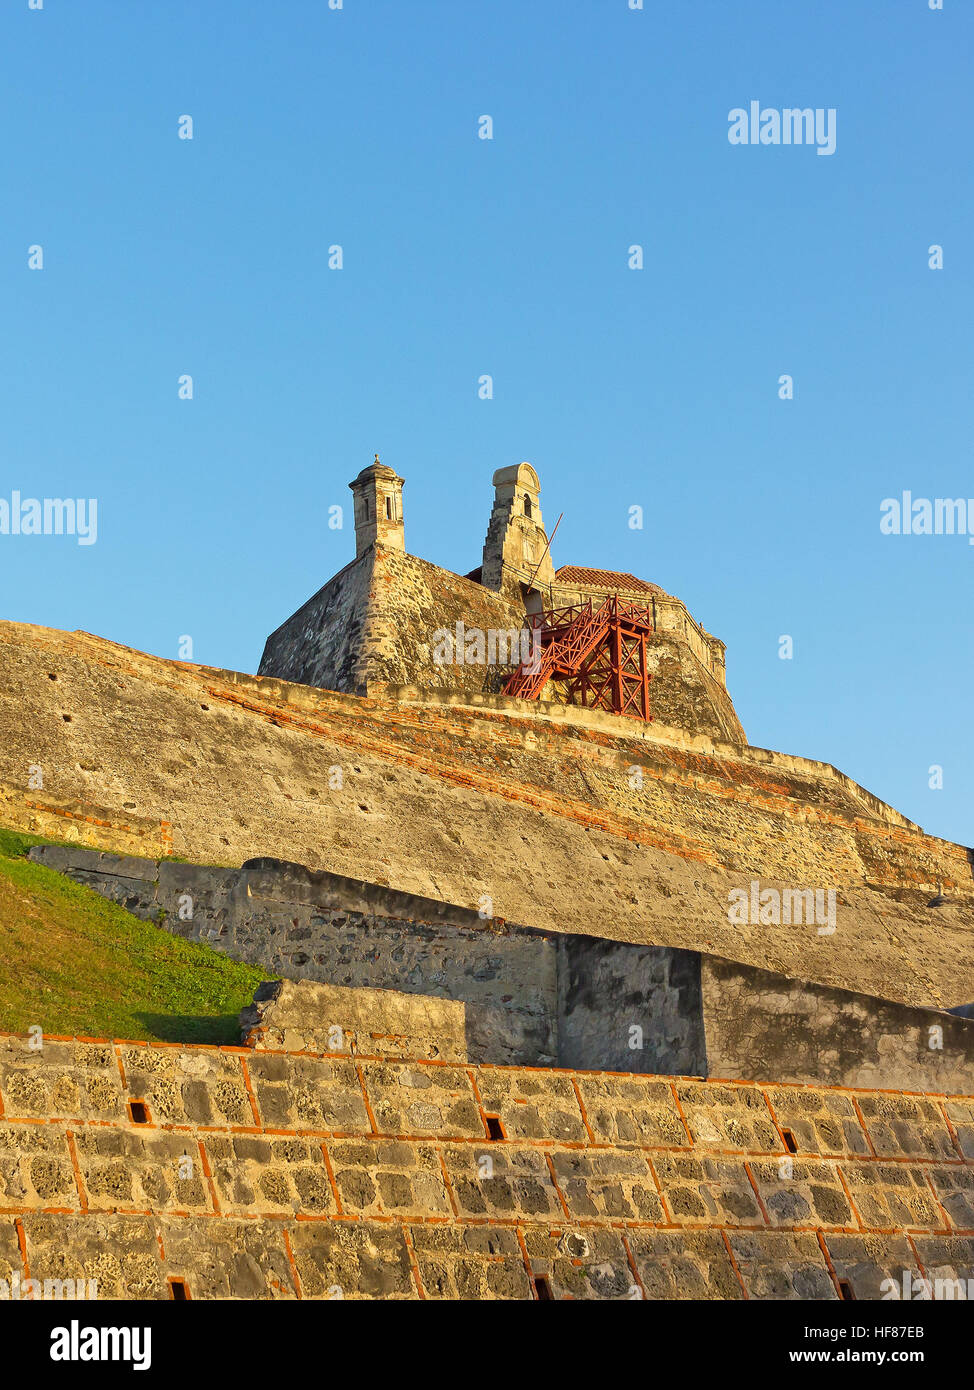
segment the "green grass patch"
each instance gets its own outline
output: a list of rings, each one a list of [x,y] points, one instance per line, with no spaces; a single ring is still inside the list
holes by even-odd
[[[27,858],[30,849],[36,845],[47,844],[65,844],[66,842],[54,840],[44,837],[10,829],[0,826],[0,856],[10,858]]]
[[[0,828],[0,1031],[24,1032],[37,1025],[48,1035],[111,1037],[139,1040],[227,1044],[239,1042],[237,1015],[269,972],[229,960],[205,945],[189,942],[135,917],[88,888],[25,857],[32,845],[53,841]]]
[[[27,858],[30,849],[36,845],[55,845],[69,848],[87,850],[93,853],[101,852],[101,847],[26,833],[0,826],[0,856],[16,858]],[[155,850],[149,849],[138,852],[126,849],[105,849],[105,853],[112,853],[124,857],[148,858],[158,860],[165,858],[166,862],[194,864],[199,865],[200,861],[176,855],[163,855],[158,846]],[[205,864],[205,867],[236,868],[240,864],[222,863]]]

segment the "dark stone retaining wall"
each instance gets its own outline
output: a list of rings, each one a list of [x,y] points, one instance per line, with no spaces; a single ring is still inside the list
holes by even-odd
[[[124,857],[72,847],[41,846],[30,857],[84,883],[144,919],[286,978],[444,999],[464,1004],[467,1057],[471,1062],[837,1085],[974,1094],[974,1020],[812,983],[696,952],[543,931],[482,918],[471,909],[271,859],[250,860],[239,870]]]

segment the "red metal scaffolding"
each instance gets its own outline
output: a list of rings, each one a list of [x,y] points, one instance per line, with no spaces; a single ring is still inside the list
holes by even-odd
[[[537,650],[504,682],[503,693],[525,699],[538,699],[549,681],[555,681],[565,702],[651,721],[646,644],[655,629],[651,609],[622,601],[615,593],[593,608],[592,601],[528,615],[528,626],[536,635]]]

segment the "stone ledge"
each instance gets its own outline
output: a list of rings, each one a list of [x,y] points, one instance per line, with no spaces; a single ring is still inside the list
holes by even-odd
[[[391,990],[337,987],[332,985],[284,980],[264,983],[255,993],[253,1004],[240,1015],[243,1044],[255,1050],[279,1050],[287,1052],[343,1053],[450,1062],[467,1062],[466,1021],[464,1004],[428,996],[405,995]]]

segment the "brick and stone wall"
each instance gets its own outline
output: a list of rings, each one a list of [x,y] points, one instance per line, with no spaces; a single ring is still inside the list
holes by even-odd
[[[602,1073],[482,1067],[359,1053],[167,1046],[46,1038],[38,1052],[25,1037],[1,1035],[0,1048],[0,1280],[96,1280],[100,1299],[533,1299],[870,1299],[889,1291],[883,1280],[974,1279],[974,1097],[731,1083]]]

